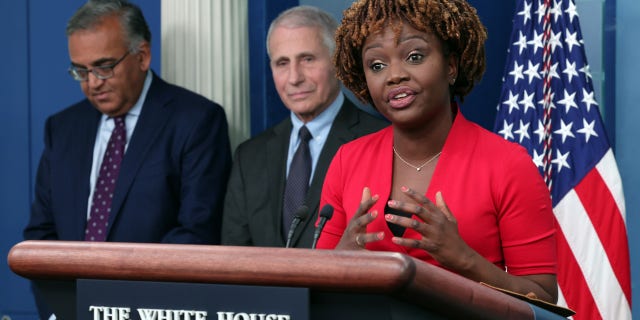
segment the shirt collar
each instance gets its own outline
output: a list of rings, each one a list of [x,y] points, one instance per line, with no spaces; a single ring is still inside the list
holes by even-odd
[[[140,97],[128,113],[129,114],[137,117],[140,113],[145,100],[147,95],[153,78],[151,70],[148,70]]]

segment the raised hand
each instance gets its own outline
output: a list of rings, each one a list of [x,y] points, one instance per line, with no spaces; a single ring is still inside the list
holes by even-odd
[[[380,240],[384,238],[384,232],[370,233],[366,233],[366,226],[374,220],[378,215],[377,209],[370,212],[368,212],[379,199],[378,195],[371,196],[370,188],[366,187],[363,190],[360,204],[355,214],[349,222],[341,239],[336,248],[337,249],[355,250],[364,249],[367,243]]]

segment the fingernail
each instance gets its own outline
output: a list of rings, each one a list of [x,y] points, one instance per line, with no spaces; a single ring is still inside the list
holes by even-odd
[[[373,196],[370,198],[374,201],[377,201],[379,199],[379,195],[377,194]]]
[[[394,206],[396,205],[396,201],[394,200],[389,200],[388,203],[389,206]]]
[[[401,189],[401,191],[406,192],[410,191],[408,190],[410,189],[405,186],[402,186]]]
[[[371,216],[374,218],[376,218],[378,214],[377,210],[374,210],[370,212]]]
[[[385,214],[385,219],[388,221],[392,221],[394,218],[394,216],[390,214]]]
[[[384,237],[384,232],[378,232],[376,235],[376,237],[378,240],[382,240]]]

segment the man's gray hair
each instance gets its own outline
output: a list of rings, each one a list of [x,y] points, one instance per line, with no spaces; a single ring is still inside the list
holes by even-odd
[[[278,15],[276,19],[272,21],[269,28],[266,42],[267,52],[271,58],[269,44],[272,32],[277,27],[283,27],[292,28],[305,27],[318,28],[321,32],[323,43],[329,51],[332,56],[335,49],[335,42],[334,38],[335,32],[338,26],[338,22],[327,12],[312,6],[296,6],[285,11]]]
[[[97,26],[102,22],[104,18],[115,16],[119,18],[120,25],[123,29],[125,36],[125,44],[132,53],[138,52],[140,45],[144,42],[151,44],[151,34],[149,28],[140,8],[137,6],[125,0],[90,0],[77,10],[67,23],[66,33],[67,37],[80,30],[89,30]]]

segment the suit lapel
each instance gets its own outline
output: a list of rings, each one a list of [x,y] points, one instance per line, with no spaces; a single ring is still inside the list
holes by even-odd
[[[268,164],[273,164],[273,168],[266,168],[268,171],[268,180],[266,184],[270,194],[274,207],[270,211],[276,216],[269,219],[272,223],[271,227],[274,231],[274,234],[282,235],[282,224],[283,198],[286,181],[286,162],[289,142],[292,126],[290,118],[286,119],[274,127],[274,136],[268,140],[266,150]],[[285,239],[278,237],[282,241],[281,246],[285,246]]]
[[[319,204],[325,174],[335,154],[341,145],[356,138],[356,134],[349,129],[358,124],[359,120],[356,108],[349,100],[345,98],[344,102],[332,125],[330,132],[324,145],[317,162],[314,176],[305,200],[306,204],[315,204],[309,207],[310,211],[309,218],[302,222],[299,228],[301,230],[314,227],[320,209]],[[297,231],[292,242],[295,245],[303,233]]]
[[[122,163],[112,202],[112,210],[109,220],[109,229],[114,225],[114,221],[120,213],[124,202],[128,194],[130,188],[149,150],[164,128],[166,123],[172,114],[166,107],[169,103],[171,99],[171,89],[168,84],[154,74],[153,79],[145,100],[139,117]]]
[[[90,177],[93,161],[93,155],[97,132],[101,117],[101,113],[86,100],[83,110],[87,110],[80,117],[81,121],[73,124],[78,130],[78,134],[73,136],[78,140],[67,142],[76,146],[72,149],[75,155],[69,158],[75,162],[70,165],[78,169],[78,174],[74,176],[73,188],[71,192],[75,193],[74,214],[76,217],[77,224],[75,228],[77,240],[84,240],[87,220],[88,208],[90,189]]]

